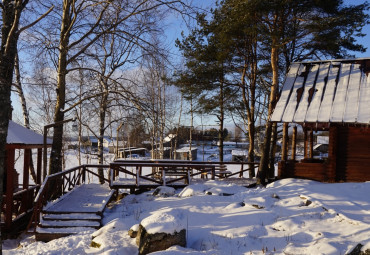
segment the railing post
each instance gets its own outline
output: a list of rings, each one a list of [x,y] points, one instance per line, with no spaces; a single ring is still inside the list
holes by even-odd
[[[242,178],[244,173],[244,164],[245,163],[241,162],[241,166],[239,176],[239,178]]]
[[[214,180],[215,180],[215,166],[214,165],[210,166],[212,167],[212,172],[211,179]]]
[[[140,177],[138,169],[136,172],[136,185],[139,186],[140,184],[139,179],[140,181]]]
[[[165,171],[163,167],[162,170],[162,178],[163,186],[166,186],[166,180]]]
[[[83,165],[82,172],[83,170],[82,175],[83,183],[86,183],[86,165]]]

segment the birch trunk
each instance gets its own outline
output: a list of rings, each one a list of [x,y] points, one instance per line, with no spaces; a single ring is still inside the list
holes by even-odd
[[[15,57],[15,63],[14,67],[15,71],[15,87],[20,99],[21,104],[22,108],[22,112],[24,121],[24,124],[26,128],[30,129],[29,117],[29,113],[27,107],[26,99],[24,95],[21,79],[19,64],[19,61],[18,52]],[[30,159],[30,173],[34,182],[37,183],[37,177],[35,171],[32,156]]]
[[[67,60],[68,52],[68,48],[70,36],[70,27],[74,24],[71,18],[72,6],[72,1],[68,0],[63,0],[63,12],[61,28],[60,34],[59,49],[59,54],[57,72],[57,91],[56,89],[57,99],[55,109],[54,119],[54,123],[61,123],[64,119],[65,98],[66,88]],[[62,144],[63,136],[63,124],[56,124],[54,127],[52,149],[51,149],[49,169],[49,175],[62,171],[62,152],[63,142]]]
[[[104,164],[104,151],[103,142],[105,130],[105,124],[106,114],[108,106],[108,92],[106,91],[102,96],[100,104],[99,113],[99,126],[98,147],[98,164]],[[104,177],[103,179],[104,173],[103,168],[98,168],[99,180],[99,181],[102,185],[104,182]]]

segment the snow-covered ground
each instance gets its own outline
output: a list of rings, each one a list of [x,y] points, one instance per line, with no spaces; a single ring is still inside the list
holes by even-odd
[[[286,179],[272,183],[265,188],[250,189],[220,181],[209,181],[203,184],[190,185],[184,189],[155,196],[150,192],[137,195],[129,195],[107,208],[104,214],[103,228],[95,232],[86,232],[45,243],[35,241],[33,236],[23,237],[17,240],[5,240],[3,247],[4,254],[111,254],[134,255],[138,250],[134,239],[130,238],[127,233],[130,228],[151,215],[150,222],[155,222],[156,217],[160,218],[163,212],[174,215],[181,215],[182,225],[187,229],[187,247],[172,247],[165,251],[153,253],[174,255],[187,254],[231,255],[242,254],[345,254],[352,250],[358,243],[364,245],[363,250],[370,249],[370,182],[362,183],[348,183],[326,184],[306,180]],[[171,226],[159,228],[164,232],[171,231]],[[102,245],[98,248],[91,247],[92,241]]]

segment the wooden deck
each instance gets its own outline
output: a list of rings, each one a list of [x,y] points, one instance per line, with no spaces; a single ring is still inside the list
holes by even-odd
[[[53,239],[84,231],[92,230],[100,228],[104,209],[113,195],[114,191],[111,190],[108,185],[92,184],[83,184],[76,187],[68,193],[55,201],[50,203],[42,210],[40,223],[36,229],[36,240],[41,241],[49,241]]]
[[[48,176],[42,184],[34,202],[33,212],[27,228],[28,233],[36,233],[36,240],[48,241],[60,237],[86,230],[92,230],[99,227],[104,208],[114,193],[120,189],[128,189],[132,192],[138,189],[151,189],[161,186],[171,186],[177,188],[182,188],[188,185],[218,178],[228,182],[248,187],[254,180],[242,177],[244,172],[249,171],[250,167],[256,168],[257,163],[234,162],[227,162],[227,165],[240,165],[240,171],[229,172],[222,162],[200,162],[165,160],[147,160],[143,161],[129,160],[120,160],[107,165],[82,165]],[[96,180],[103,180],[110,185],[86,184],[87,174],[95,176]],[[101,176],[95,171],[102,168],[109,169],[109,177]],[[231,178],[238,174],[240,178]]]

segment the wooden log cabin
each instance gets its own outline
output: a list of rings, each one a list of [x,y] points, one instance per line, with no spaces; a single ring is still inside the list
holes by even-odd
[[[270,121],[274,122],[283,123],[282,157],[278,169],[278,178],[303,178],[327,182],[361,182],[370,180],[370,76],[370,59],[355,59],[353,60],[337,60],[293,63],[286,77],[281,93]],[[326,159],[315,159],[313,156],[314,132],[325,131],[329,133],[329,139],[328,154]],[[298,161],[296,157],[297,135],[297,127],[304,132],[304,158]],[[287,130],[291,130],[291,140]]]
[[[28,222],[32,212],[33,206],[33,202],[42,182],[42,172],[41,174],[42,164],[43,136],[16,123],[10,120],[9,123],[6,150],[6,165],[4,183],[4,190],[3,202],[1,206],[1,227],[2,235],[11,235],[16,233],[24,228]],[[51,140],[47,139],[47,147],[51,147]]]

